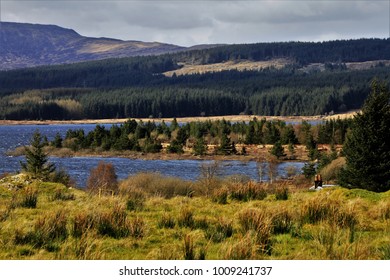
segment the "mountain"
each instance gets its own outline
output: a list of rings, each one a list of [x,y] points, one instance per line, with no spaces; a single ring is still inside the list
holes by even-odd
[[[43,65],[61,64],[103,59],[108,58],[115,58],[137,56],[155,55],[178,52],[187,48],[174,45],[155,42],[127,41],[105,38],[91,38],[82,36],[73,30],[53,25],[46,25],[22,23],[0,22],[0,70],[5,70]]]

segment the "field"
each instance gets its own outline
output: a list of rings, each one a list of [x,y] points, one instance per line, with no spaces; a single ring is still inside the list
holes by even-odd
[[[335,187],[316,192],[308,190],[309,182],[299,176],[293,180],[271,184],[242,181],[226,181],[208,176],[198,182],[188,182],[155,174],[139,174],[120,182],[118,194],[105,193],[93,194],[59,184],[32,180],[25,175],[7,176],[0,180],[0,259],[104,259],[108,260],[125,259],[328,259],[390,259],[390,192],[378,193],[355,189],[351,190]]]

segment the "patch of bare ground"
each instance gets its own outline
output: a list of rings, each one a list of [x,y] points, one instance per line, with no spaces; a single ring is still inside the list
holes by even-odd
[[[163,73],[165,76],[170,77],[174,74],[178,75],[201,74],[213,72],[218,72],[230,70],[245,71],[251,70],[258,71],[262,69],[270,67],[274,67],[278,69],[282,68],[287,65],[292,63],[291,59],[281,58],[264,61],[253,61],[245,60],[229,61],[220,63],[200,65],[188,64],[183,64],[183,67],[180,69]]]
[[[254,119],[254,118],[261,119],[265,118],[267,120],[277,120],[293,122],[310,121],[332,119],[338,119],[351,118],[359,111],[352,111],[346,113],[336,114],[329,116],[324,116],[320,115],[314,116],[273,116],[251,115],[232,115],[222,116],[188,117],[176,118],[179,123],[192,122],[215,121],[220,120],[224,120],[234,122],[248,122]],[[145,122],[149,121],[156,122],[171,122],[174,118],[133,118],[129,118],[113,119],[93,119],[71,120],[19,120],[0,120],[0,125],[43,125],[66,124],[103,124],[122,123],[130,119],[134,119],[138,121],[142,121]]]

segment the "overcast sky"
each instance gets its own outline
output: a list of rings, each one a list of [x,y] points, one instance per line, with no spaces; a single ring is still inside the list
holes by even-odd
[[[356,1],[352,0],[346,1],[329,0],[325,1],[273,0],[229,1],[173,0],[143,0],[101,1],[87,0],[82,1],[70,0],[48,0],[44,1],[24,0],[1,0],[0,16],[2,21],[54,24],[73,29],[82,35],[93,37],[107,37],[128,40],[156,41],[187,46],[199,44],[224,43],[245,43],[283,41],[319,41],[339,39],[368,38],[388,38],[390,31],[390,0]]]

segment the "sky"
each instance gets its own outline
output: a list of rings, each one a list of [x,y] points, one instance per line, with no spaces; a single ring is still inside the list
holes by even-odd
[[[388,38],[390,34],[390,0],[353,1],[319,0],[310,1],[290,0],[239,0],[233,1],[216,0],[212,1],[192,0],[139,0],[104,1],[86,0],[82,1],[70,0],[47,0],[43,1],[27,0],[0,0],[0,21],[48,24],[53,24],[72,29],[84,36],[93,37],[106,37],[127,40],[154,41],[186,46],[221,43],[230,44],[268,42],[303,41],[322,41],[342,39],[371,38]]]

